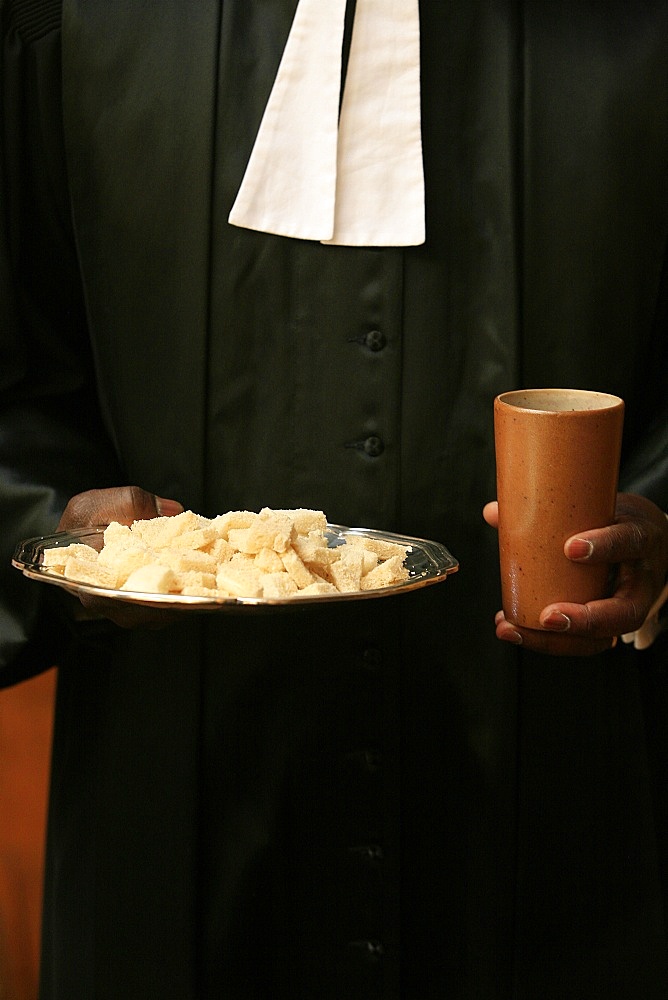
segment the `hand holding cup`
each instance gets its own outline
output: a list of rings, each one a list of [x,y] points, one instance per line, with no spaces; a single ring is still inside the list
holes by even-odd
[[[623,400],[609,394],[569,389],[533,389],[501,394],[495,401],[495,425],[499,544],[502,584],[503,614],[497,623],[497,634],[512,641],[522,641],[534,648],[545,648],[544,630],[569,631],[572,620],[553,605],[586,607],[611,595],[611,561],[598,559],[587,533],[608,528],[614,521],[624,408]],[[610,639],[589,634],[600,649],[610,645]],[[565,650],[576,652],[571,641]]]

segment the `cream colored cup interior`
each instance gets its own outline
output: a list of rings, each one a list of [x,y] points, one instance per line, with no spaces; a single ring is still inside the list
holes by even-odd
[[[565,389],[535,389],[531,390],[518,390],[501,394],[499,398],[504,404],[520,408],[545,412],[561,412],[586,411],[607,409],[618,405],[622,402],[621,398],[610,394],[587,390]]]

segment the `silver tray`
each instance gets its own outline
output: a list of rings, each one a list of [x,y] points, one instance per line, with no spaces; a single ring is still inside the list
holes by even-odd
[[[458,569],[458,562],[440,542],[371,529],[328,524],[326,532],[327,543],[331,548],[343,544],[349,536],[384,540],[410,547],[405,563],[409,571],[409,578],[399,583],[372,590],[319,595],[293,596],[281,599],[248,597],[212,598],[201,596],[185,596],[178,594],[154,594],[113,589],[76,582],[42,567],[43,552],[48,548],[66,546],[74,543],[86,543],[99,550],[103,547],[104,527],[85,528],[26,539],[17,546],[12,564],[30,579],[57,586],[75,595],[83,594],[107,598],[146,607],[201,611],[211,611],[289,607],[354,600],[371,599],[407,593],[443,581]]]

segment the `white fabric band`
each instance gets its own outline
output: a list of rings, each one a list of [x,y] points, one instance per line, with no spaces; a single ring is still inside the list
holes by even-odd
[[[344,92],[339,116],[343,34],[347,0],[299,0],[293,24],[238,195],[229,217],[230,224],[285,236],[353,246],[408,246],[425,242],[424,195],[420,113],[420,48],[418,0],[357,0]]]

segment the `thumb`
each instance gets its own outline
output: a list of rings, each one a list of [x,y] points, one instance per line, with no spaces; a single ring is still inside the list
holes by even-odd
[[[154,496],[155,505],[158,516],[174,516],[184,511],[183,505],[178,501],[161,497]]]
[[[483,509],[483,517],[487,524],[495,528],[498,528],[498,501],[491,501],[486,503]]]
[[[115,488],[87,491],[73,497],[66,506],[59,525],[59,530],[65,531],[83,527],[106,525],[113,521],[129,525],[135,520],[153,518],[157,516],[172,516],[182,511],[184,507],[177,501],[159,497],[135,485]]]

